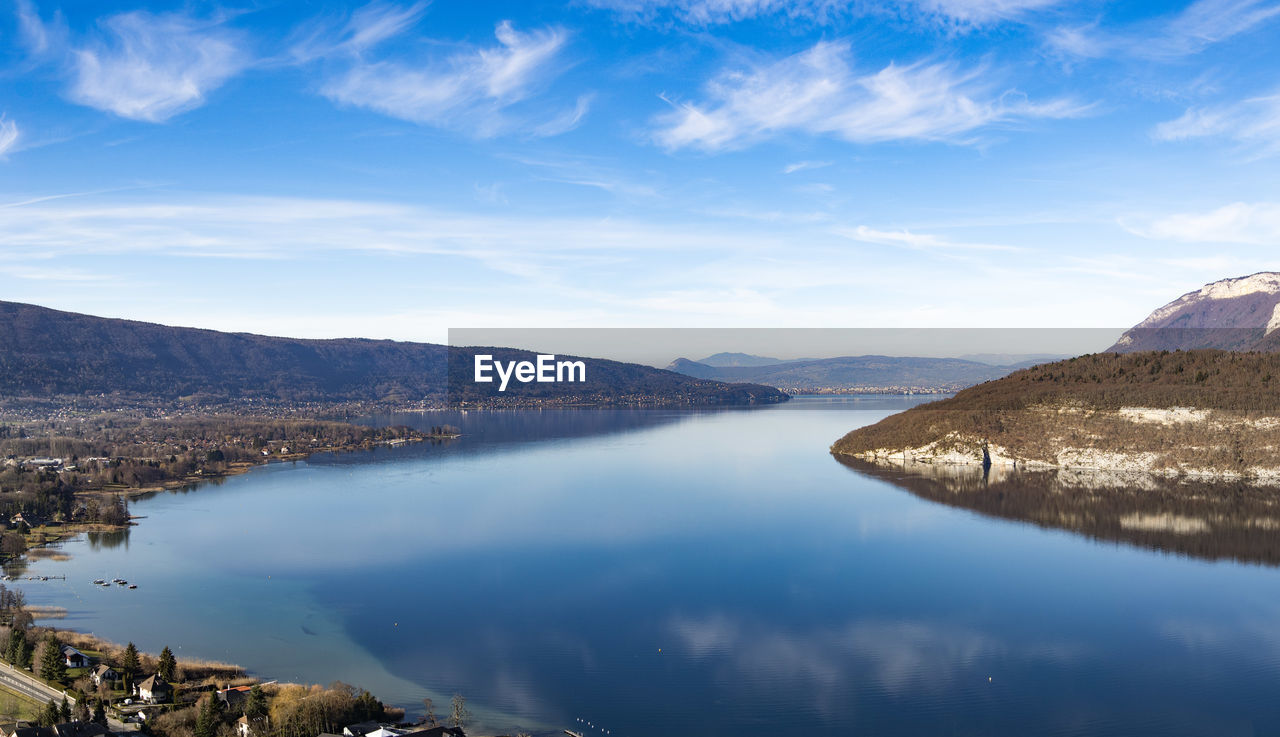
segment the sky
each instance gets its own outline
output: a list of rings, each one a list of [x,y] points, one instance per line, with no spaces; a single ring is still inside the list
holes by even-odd
[[[1128,327],[1157,307],[1211,280],[1280,268],[1280,0],[1197,0],[1191,3],[1028,0],[611,0],[333,4],[241,0],[236,4],[0,1],[0,298],[110,317],[298,337],[354,336],[440,341],[457,328],[603,328]]]

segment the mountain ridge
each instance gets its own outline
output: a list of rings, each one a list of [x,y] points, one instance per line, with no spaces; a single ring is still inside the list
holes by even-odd
[[[1153,311],[1143,320],[1125,332],[1107,351],[1123,353],[1151,350],[1178,350],[1217,349],[1239,351],[1259,350],[1271,352],[1280,348],[1280,272],[1263,271],[1243,276],[1217,280],[1182,295]]]
[[[735,387],[636,364],[582,358],[599,376],[618,382],[610,387],[599,381],[581,384],[517,384],[499,397],[492,386],[470,383],[455,367],[469,364],[469,349],[436,344],[359,338],[304,339],[218,331],[80,314],[22,303],[0,302],[0,397],[31,397],[103,395],[160,400],[295,402],[442,402],[446,400],[515,402],[525,399],[592,402],[671,398],[690,404],[724,404],[783,401],[785,395],[769,387]],[[534,352],[494,348],[508,360],[529,360]]]

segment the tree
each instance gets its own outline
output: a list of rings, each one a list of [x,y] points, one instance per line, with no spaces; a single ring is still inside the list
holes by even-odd
[[[172,682],[175,680],[176,660],[170,648],[167,646],[163,648],[157,662],[157,673],[161,678],[167,682]]]
[[[269,706],[265,695],[260,686],[256,684],[251,687],[245,709],[245,715],[251,721],[263,718],[268,714]]]
[[[434,701],[429,697],[424,697],[423,701],[425,713],[424,714],[424,723],[430,727],[438,726],[438,720],[434,710]]]
[[[55,637],[51,634],[43,641],[41,654],[38,668],[40,677],[50,682],[62,682],[67,676],[66,665],[61,650],[61,646]]]
[[[92,717],[92,721],[103,726],[107,726],[108,721],[103,700],[100,698],[95,700],[95,703]]]
[[[121,670],[125,678],[127,688],[131,687],[133,678],[140,669],[139,655],[137,649],[133,643],[129,642],[126,647],[120,665]]]
[[[466,699],[459,693],[455,693],[451,701],[451,709],[450,722],[451,726],[458,728],[464,728],[469,721],[472,715],[466,708]]]
[[[217,737],[218,730],[221,720],[223,702],[216,695],[211,693],[205,697],[200,706],[194,730],[194,737]]]
[[[78,698],[72,712],[72,716],[73,720],[81,722],[89,722],[91,719],[91,714],[88,705],[87,697],[82,696]]]
[[[42,709],[38,716],[37,721],[40,726],[52,726],[58,723],[59,717],[59,710],[57,705],[53,699],[50,699],[46,705]]]
[[[65,693],[59,706],[59,723],[63,723],[70,722],[72,718],[72,711]]]
[[[384,714],[385,709],[383,704],[367,690],[363,690],[355,700],[354,708],[356,717],[359,721],[380,721]]]
[[[6,642],[4,650],[4,658],[11,663],[20,664],[23,650],[27,647],[27,639],[26,632],[21,629],[15,628],[10,630]]]
[[[5,532],[0,538],[0,552],[12,555],[18,555],[26,552],[27,548],[25,537],[21,534],[14,532]]]

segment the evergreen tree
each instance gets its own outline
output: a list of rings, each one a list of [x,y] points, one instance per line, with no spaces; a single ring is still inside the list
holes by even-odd
[[[219,714],[216,702],[220,702],[216,695],[210,693],[203,701],[198,714],[194,730],[194,737],[217,737],[219,721]]]
[[[61,652],[61,646],[51,633],[44,641],[39,666],[39,674],[41,678],[53,682],[62,682],[66,677],[66,665]]]
[[[71,721],[72,717],[72,711],[66,696],[65,693],[59,706],[59,723],[66,723]]]
[[[27,638],[26,631],[15,628],[10,630],[5,644],[4,657],[7,661],[16,665],[21,665],[22,655],[24,649],[26,645]]]
[[[133,643],[129,642],[126,647],[125,651],[120,664],[120,669],[125,677],[126,690],[131,689],[134,676],[138,673],[140,666],[138,651]]]
[[[265,695],[259,685],[255,684],[250,690],[249,697],[245,709],[245,715],[252,721],[267,716],[269,709],[268,703]]]
[[[72,720],[80,722],[88,722],[91,718],[91,714],[88,706],[87,697],[82,697],[77,700],[72,712]]]
[[[385,711],[383,704],[379,701],[368,691],[365,690],[356,698],[354,710],[358,721],[379,721],[383,718]]]
[[[163,649],[158,659],[157,668],[157,673],[161,678],[167,682],[172,682],[175,680],[176,660],[170,648],[166,646]]]
[[[96,699],[92,717],[92,721],[103,726],[107,726],[108,722],[104,704],[101,699]]]
[[[57,705],[52,698],[43,708],[38,716],[37,721],[40,726],[52,726],[58,723],[59,719],[59,710]]]

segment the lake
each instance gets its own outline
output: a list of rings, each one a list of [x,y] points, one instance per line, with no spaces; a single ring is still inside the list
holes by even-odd
[[[269,679],[355,683],[414,713],[428,695],[443,713],[453,692],[463,693],[476,717],[474,733],[580,731],[587,735],[1251,735],[1280,733],[1280,570],[1252,553],[1220,556],[1104,533],[1081,534],[1023,511],[1056,497],[1051,490],[1005,514],[957,500],[947,484],[918,488],[837,462],[826,450],[840,435],[928,397],[798,398],[782,406],[736,411],[612,410],[446,413],[377,418],[426,426],[447,422],[463,428],[461,439],[269,465],[192,491],[159,493],[131,504],[140,524],[125,533],[87,536],[63,545],[71,560],[32,562],[29,573],[67,576],[65,581],[21,582],[30,603],[67,607],[70,616],[56,623],[155,651],[238,663]],[[120,576],[138,584],[138,590],[96,587],[91,580]],[[1120,512],[1118,519],[1165,519],[1158,510]],[[1253,536],[1242,551],[1269,544]]]

